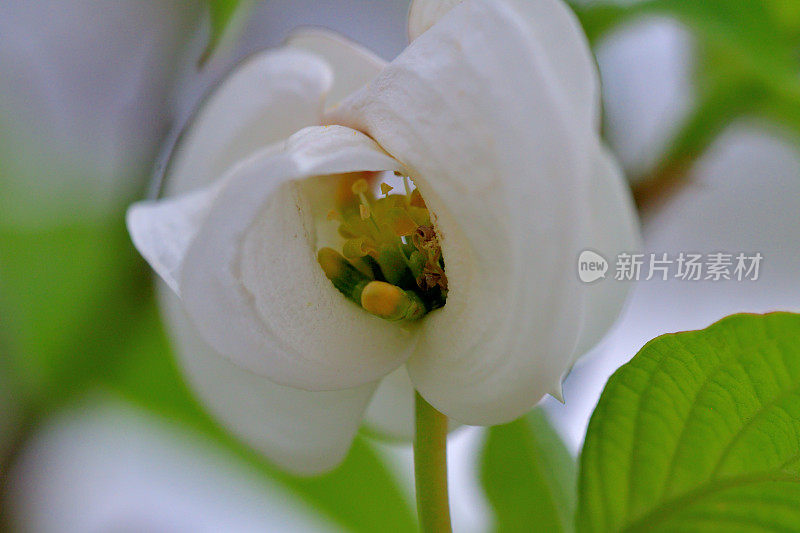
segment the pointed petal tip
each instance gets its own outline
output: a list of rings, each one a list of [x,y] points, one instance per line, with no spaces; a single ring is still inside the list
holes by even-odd
[[[127,229],[135,248],[174,293],[179,295],[179,286],[176,278],[172,274],[173,267],[166,264],[161,259],[161,254],[154,242],[154,228],[151,215],[155,205],[153,201],[141,201],[130,205],[126,212],[125,219]]]
[[[197,231],[212,200],[220,188],[219,183],[182,196],[163,200],[144,200],[131,205],[126,213],[126,225],[134,246],[155,271],[176,294],[180,294],[179,274],[185,254]]]
[[[548,392],[548,394],[562,404],[566,404],[565,403],[563,392],[563,387],[560,381],[555,387]]]

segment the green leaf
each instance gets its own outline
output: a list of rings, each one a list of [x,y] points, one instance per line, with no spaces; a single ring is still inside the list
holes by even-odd
[[[120,215],[100,223],[76,222],[68,225],[31,229],[0,226],[0,317],[0,341],[4,344],[8,366],[24,391],[26,398],[35,403],[55,403],[59,397],[80,392],[82,382],[114,365],[108,358],[108,350],[125,341],[128,323],[140,306],[140,295],[148,279],[142,262],[132,249]]]
[[[249,9],[252,3],[250,0],[209,0],[209,6],[211,26],[211,33],[208,44],[201,57],[201,64],[205,62],[215,50],[221,42],[226,33],[233,24],[236,15],[244,10]]]
[[[536,530],[552,532],[572,532],[576,489],[576,467],[575,462],[550,424],[542,409],[536,409],[527,416],[509,424],[490,428],[481,456],[480,476],[484,489],[495,512],[496,530],[500,532],[531,531],[534,524]]]
[[[613,3],[592,3],[585,5],[581,0],[574,0],[569,3],[577,16],[586,35],[591,45],[595,46],[604,37],[620,26],[636,16],[641,15],[639,11],[631,6],[621,5]]]
[[[696,159],[700,157],[724,130],[734,118],[742,116],[769,101],[766,91],[760,84],[754,84],[748,80],[737,81],[731,78],[722,83],[715,84],[700,99],[692,113],[675,135],[659,165],[650,179],[660,179],[672,173],[680,174],[686,171]],[[761,114],[767,114],[765,109]]]
[[[228,24],[230,23],[237,8],[242,0],[209,0],[209,6],[212,34],[211,42],[216,42],[224,32]]]
[[[703,330],[661,336],[647,344],[637,355],[610,378],[590,422],[581,461],[578,523],[580,531],[797,531],[800,527],[800,342],[800,314],[776,313],[765,315],[733,315]]]

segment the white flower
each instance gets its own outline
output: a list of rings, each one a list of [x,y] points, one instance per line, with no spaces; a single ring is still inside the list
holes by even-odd
[[[524,414],[547,393],[560,394],[560,382],[578,357],[597,341],[616,318],[625,296],[624,285],[611,281],[581,285],[575,268],[580,249],[591,248],[608,256],[638,247],[637,221],[622,176],[598,137],[598,80],[590,52],[575,18],[559,0],[469,0],[462,3],[417,0],[411,10],[411,46],[388,65],[348,42],[320,31],[295,34],[286,48],[254,56],[240,66],[200,109],[169,169],[167,199],[137,204],[130,209],[128,222],[135,244],[171,289],[162,292],[168,322],[176,336],[179,356],[196,391],[221,421],[282,466],[303,473],[334,467],[346,453],[380,381],[388,376],[367,412],[368,425],[392,434],[408,433],[412,409],[411,383],[438,410],[462,424],[500,424]],[[333,175],[361,171],[395,171],[412,178],[434,214],[449,283],[446,305],[405,328],[370,315],[338,293],[317,262],[316,251],[334,239],[323,219],[331,203]]]

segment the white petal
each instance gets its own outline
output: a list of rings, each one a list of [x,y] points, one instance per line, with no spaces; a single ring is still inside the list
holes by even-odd
[[[544,50],[545,59],[561,87],[560,89],[572,103],[574,112],[595,127],[599,127],[600,113],[600,89],[597,68],[586,37],[575,15],[562,0],[495,0],[506,2],[515,9],[521,20],[525,22]],[[432,26],[462,0],[414,0],[409,13],[409,32],[411,41]]]
[[[409,442],[414,438],[415,426],[415,390],[404,365],[390,374],[381,381],[368,406],[364,419],[365,428],[376,437]],[[451,432],[460,427],[459,423],[450,418],[447,430]]]
[[[595,150],[594,167],[595,171],[591,192],[592,201],[590,207],[592,214],[592,222],[589,235],[584,243],[583,249],[591,249],[601,254],[609,263],[612,270],[606,274],[606,279],[582,286],[586,296],[586,307],[583,330],[575,353],[576,359],[585,353],[601,340],[619,316],[630,288],[629,282],[618,281],[614,279],[613,265],[618,254],[622,252],[636,252],[642,248],[639,222],[626,180],[616,161],[608,150],[601,145]]]
[[[509,0],[531,27],[545,50],[549,63],[559,80],[563,92],[572,102],[574,112],[589,125],[599,129],[601,110],[599,73],[586,36],[577,18],[563,0]]]
[[[181,197],[159,201],[145,201],[136,203],[129,208],[126,217],[127,227],[136,248],[156,272],[172,290],[178,293],[178,273],[187,250],[219,189],[215,184]]]
[[[281,50],[257,54],[242,62],[210,96],[184,130],[165,176],[165,192],[169,195],[198,190],[189,196],[164,202],[140,202],[129,210],[127,218],[128,227],[137,248],[166,283],[177,292],[177,274],[184,255],[220,185],[219,179],[226,170],[240,159],[255,151],[285,138],[303,127],[319,123],[325,94],[331,83],[331,71],[320,59],[298,50]]]
[[[414,393],[414,387],[410,380],[406,369],[403,365],[381,381],[367,409],[364,422],[369,431],[374,432],[379,436],[397,440],[410,441],[414,435],[415,402]]]
[[[309,28],[293,31],[286,42],[287,46],[309,51],[323,58],[333,70],[333,84],[327,98],[330,107],[373,80],[386,65],[385,61],[359,45],[333,32],[321,29]]]
[[[383,152],[369,137],[348,128],[331,126],[308,128],[290,138],[283,152],[259,154],[235,167],[225,179],[229,181],[215,201],[185,257],[179,291],[189,314],[209,345],[239,365],[281,384],[311,390],[330,390],[354,387],[380,379],[404,362],[415,340],[414,332],[367,314],[337,291],[317,263],[314,215],[297,181],[314,176],[360,171],[403,170],[401,165]]]
[[[238,367],[205,344],[184,313],[181,303],[173,293],[161,287],[160,296],[167,324],[174,337],[177,355],[187,376],[191,387],[221,424],[283,468],[299,474],[313,474],[328,470],[338,465],[347,454],[375,385],[369,384],[353,389],[324,392],[309,392],[281,386]]]
[[[456,5],[464,0],[412,0],[409,11],[408,20],[408,31],[409,41],[413,41],[420,35],[432,27],[440,18],[446,14]]]
[[[467,424],[496,424],[518,417],[543,397],[571,364],[582,320],[583,296],[574,268],[579,242],[590,224],[589,195],[592,177],[590,151],[596,141],[594,132],[575,115],[549,70],[546,52],[507,3],[470,1],[456,7],[429,31],[419,37],[365,90],[348,99],[327,119],[366,131],[408,168],[437,220],[450,286],[446,307],[428,315],[422,323],[423,335],[408,365],[411,380],[430,403],[449,416]]]
[[[259,53],[243,61],[205,101],[184,131],[172,157],[165,177],[167,194],[176,194],[208,185],[219,177],[235,163],[263,147],[285,139],[302,128],[320,123],[325,97],[332,83],[332,74],[329,67],[318,57],[303,51],[287,48]]]

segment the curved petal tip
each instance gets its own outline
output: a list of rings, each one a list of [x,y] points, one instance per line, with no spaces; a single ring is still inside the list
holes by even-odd
[[[408,33],[409,41],[413,41],[420,35],[432,27],[436,22],[456,5],[464,0],[413,0],[409,8],[408,23]]]
[[[178,198],[159,201],[144,201],[131,205],[126,214],[126,225],[136,248],[156,272],[176,294],[180,294],[178,279],[181,265],[192,240],[196,234],[216,192],[219,187],[210,187]]]

